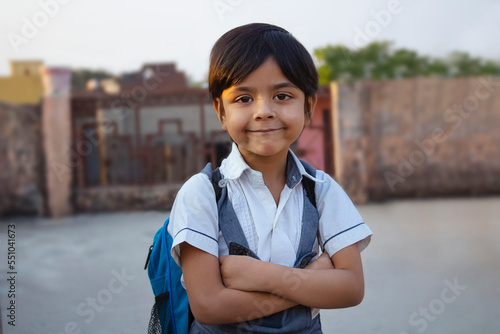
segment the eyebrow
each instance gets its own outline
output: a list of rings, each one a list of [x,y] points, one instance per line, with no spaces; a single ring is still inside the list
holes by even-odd
[[[292,88],[299,89],[297,86],[292,83],[288,81],[286,81],[271,86],[270,88],[271,90],[275,90],[283,88]],[[256,89],[252,87],[244,86],[237,86],[232,89],[232,90],[236,92],[248,92],[252,93],[256,91]]]

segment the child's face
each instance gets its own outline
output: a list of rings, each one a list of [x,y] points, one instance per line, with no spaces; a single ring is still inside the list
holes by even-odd
[[[305,94],[285,77],[274,58],[270,57],[259,67],[251,73],[241,82],[224,90],[220,98],[213,102],[219,116],[223,129],[227,130],[232,139],[236,142],[241,153],[246,160],[260,157],[285,156],[290,146],[300,135],[303,129],[309,122],[305,115]],[[316,101],[315,97],[308,100],[311,113]]]

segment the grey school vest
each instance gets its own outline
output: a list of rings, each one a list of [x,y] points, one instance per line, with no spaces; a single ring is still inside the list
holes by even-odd
[[[298,305],[286,310],[255,320],[223,325],[203,325],[194,320],[189,333],[293,333],[308,333],[312,334],[322,333],[319,314],[312,320],[310,307]],[[217,168],[214,172],[213,177],[210,163],[201,171],[211,177],[217,199],[219,226],[228,247],[230,255],[237,255],[250,256],[259,260],[257,255],[250,249],[231,202],[228,197],[226,184]],[[312,250],[318,233],[319,215],[316,205],[314,190],[314,181],[303,178],[304,197],[301,235],[294,268],[305,268],[317,253]],[[289,157],[287,169],[287,183],[291,188],[301,177],[297,167]],[[308,173],[314,176],[316,171],[306,163],[301,161]]]

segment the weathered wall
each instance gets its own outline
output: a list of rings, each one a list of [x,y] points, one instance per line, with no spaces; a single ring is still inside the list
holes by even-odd
[[[351,196],[359,202],[399,197],[500,194],[500,138],[497,129],[500,124],[500,78],[463,78],[459,79],[419,78],[393,81],[359,82],[352,85],[340,85],[338,105],[340,130],[338,136],[341,148],[336,157],[341,160],[342,168],[340,176],[341,182]]]
[[[79,188],[75,190],[75,210],[81,212],[89,212],[135,210],[170,210],[174,201],[176,195],[182,184],[162,184],[151,186],[119,186],[99,187]]]
[[[333,121],[338,123],[334,128],[334,165],[335,163],[334,176],[342,186],[354,202],[359,203],[363,203],[368,200],[367,189],[367,142],[368,138],[366,126],[367,102],[367,85],[363,82],[358,82],[351,85],[338,85],[332,84],[332,92],[338,91],[333,94]]]
[[[0,102],[0,216],[12,214],[31,215],[41,215],[45,213],[44,204],[44,163],[42,150],[41,117],[40,106],[16,106]]]

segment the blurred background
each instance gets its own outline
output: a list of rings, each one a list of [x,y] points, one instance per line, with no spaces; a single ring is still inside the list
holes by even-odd
[[[292,148],[302,158],[333,176],[349,195],[374,233],[373,242],[364,253],[367,292],[364,303],[354,309],[321,311],[325,333],[468,333],[473,330],[495,334],[500,329],[499,274],[500,247],[498,242],[500,203],[500,67],[500,3],[493,1],[416,1],[406,0],[342,2],[334,1],[247,1],[241,0],[153,1],[36,0],[0,3],[0,238],[2,278],[0,284],[2,329],[7,333],[134,333],[146,331],[153,298],[143,263],[155,232],[162,224],[182,183],[208,163],[219,164],[229,151],[231,140],[221,129],[206,88],[210,48],[223,33],[244,23],[261,22],[276,24],[288,30],[310,51],[319,70],[321,87],[313,120]],[[10,269],[8,259],[14,239],[16,266]],[[7,307],[14,300],[16,304],[14,324]],[[7,278],[15,275],[14,294]],[[121,290],[109,282],[121,283]]]

